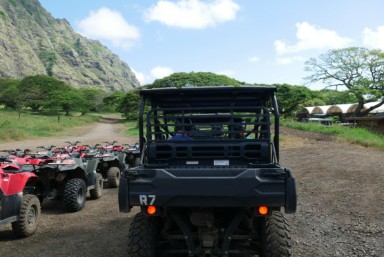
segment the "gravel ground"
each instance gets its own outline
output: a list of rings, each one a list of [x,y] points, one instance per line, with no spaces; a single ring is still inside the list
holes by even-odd
[[[283,128],[280,163],[284,166],[292,169],[296,179],[298,194],[298,210],[296,214],[286,215],[291,224],[295,256],[304,257],[343,256],[384,257],[384,172],[383,151],[340,142],[327,135],[309,133]],[[33,236],[23,239],[16,239],[11,230],[11,225],[0,227],[0,257],[44,257],[49,256],[62,257],[115,257],[126,256],[126,237],[131,218],[137,211],[127,214],[118,212],[117,189],[105,188],[101,199],[95,200],[88,199],[84,210],[74,213],[66,213],[59,201],[44,201],[38,231]],[[68,136],[26,141],[2,143],[0,149],[13,148],[31,148],[41,145],[64,145],[64,141],[79,141],[90,144],[116,140],[120,143],[134,143],[138,139],[120,136],[119,132],[123,127],[117,123],[107,122],[75,130]]]
[[[339,256],[384,257],[384,164],[383,160],[384,152],[379,150],[359,146],[337,141],[328,135],[316,134],[299,131],[284,129],[283,142],[280,162],[285,166],[292,168],[297,181],[298,199],[298,210],[296,214],[287,216],[291,223],[291,227],[295,244],[295,256]]]

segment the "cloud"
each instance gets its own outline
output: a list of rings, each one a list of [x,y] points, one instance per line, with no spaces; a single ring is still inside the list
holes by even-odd
[[[348,38],[339,36],[335,31],[319,28],[312,25],[306,22],[296,23],[297,30],[296,35],[298,42],[294,45],[289,45],[285,42],[281,40],[277,40],[273,43],[278,54],[282,55],[284,54],[297,53],[303,51],[315,49],[326,49],[343,48],[349,46],[353,40]]]
[[[260,59],[258,56],[252,56],[248,58],[248,62],[255,63],[261,60]]]
[[[161,66],[157,66],[150,70],[150,75],[156,79],[160,79],[168,76],[174,73],[173,69],[168,67]]]
[[[139,72],[132,68],[131,69],[132,71],[135,75],[138,80],[139,80],[140,84],[141,85],[145,85],[149,79],[150,78],[147,78],[144,74],[144,73]]]
[[[373,48],[384,50],[384,26],[379,26],[376,31],[374,31],[368,28],[365,28],[363,31],[363,44],[368,47]]]
[[[174,2],[167,0],[161,0],[145,12],[144,17],[148,22],[155,21],[159,22],[171,27],[176,27],[188,29],[203,29],[209,27],[213,27],[218,24],[236,19],[236,15],[240,8],[240,6],[233,0],[219,0],[211,1],[211,3],[207,3],[200,0],[181,0]]]
[[[137,79],[139,80],[141,86],[142,85],[150,84],[154,82],[154,80],[163,78],[168,76],[174,73],[174,71],[172,68],[168,67],[160,66],[156,66],[150,70],[149,74],[146,74],[138,71],[132,68],[131,69],[134,73]]]
[[[278,57],[276,60],[277,63],[283,65],[287,65],[297,62],[305,62],[306,60],[306,58],[301,56],[292,56],[290,57]]]
[[[89,38],[98,40],[103,41],[107,41],[111,43],[115,46],[126,50],[130,48],[139,40],[140,36],[139,30],[134,26],[130,25],[119,12],[111,10],[105,7],[103,7],[95,11],[91,11],[88,16],[82,20],[78,23],[78,27],[79,33]]]

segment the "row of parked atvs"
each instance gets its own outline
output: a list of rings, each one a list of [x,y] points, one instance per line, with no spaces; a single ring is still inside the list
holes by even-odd
[[[107,182],[109,187],[118,187],[122,171],[130,166],[137,166],[140,162],[138,143],[132,146],[127,144],[117,146],[116,141],[93,145],[83,145],[77,142],[66,142],[64,147],[48,146],[40,146],[36,152],[32,152],[28,149],[22,150],[0,150],[0,226],[12,223],[12,229],[18,237],[26,237],[31,235],[36,231],[41,209],[41,203],[46,199],[56,199],[62,201],[65,209],[70,212],[80,211],[84,207],[88,191],[92,200],[102,197],[104,182]]]

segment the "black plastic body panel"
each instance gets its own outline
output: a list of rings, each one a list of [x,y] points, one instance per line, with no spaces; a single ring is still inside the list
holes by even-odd
[[[18,217],[20,212],[20,205],[22,198],[22,194],[15,194],[13,195],[7,195],[9,196],[2,195],[4,196],[0,198],[0,225],[4,225],[17,220]]]
[[[120,179],[118,195],[119,211],[122,212],[130,212],[132,207],[132,206],[129,205],[129,199],[130,199],[128,187],[128,179],[124,177],[121,177]]]
[[[240,142],[232,142],[229,140],[225,141],[223,140],[218,142],[208,142],[190,141],[186,142],[168,141],[158,142],[148,145],[147,156],[152,164],[166,164],[172,166],[182,166],[187,164],[185,163],[198,162],[198,166],[207,166],[214,165],[214,160],[230,160],[231,166],[242,165],[246,163],[251,163],[258,164],[262,163],[266,164],[271,162],[270,158],[271,154],[270,144],[267,142],[258,142],[251,140],[244,140]]]
[[[161,169],[163,168],[147,168],[141,166],[125,172],[126,178],[122,179],[119,200],[121,210],[129,211],[131,206],[139,206],[154,205],[162,207],[256,207],[262,205],[266,205],[272,207],[279,207],[296,206],[296,202],[292,203],[292,199],[296,199],[296,192],[291,187],[287,187],[287,183],[295,182],[289,171],[281,167],[253,168],[224,168],[220,167],[202,168],[190,168],[184,167]]]

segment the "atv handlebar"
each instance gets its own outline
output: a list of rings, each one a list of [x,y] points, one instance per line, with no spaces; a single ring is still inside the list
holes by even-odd
[[[81,141],[69,142],[71,141],[65,141],[65,143],[67,143],[71,145],[71,146],[75,146],[79,143],[81,143]]]
[[[55,147],[55,145],[52,145],[48,146],[38,146],[35,148],[41,148],[46,150],[50,150]]]
[[[12,163],[12,160],[7,157],[0,156],[0,162]]]
[[[103,141],[105,142],[101,142],[106,144],[109,145],[113,145],[119,141],[113,141],[111,142],[107,141]]]

